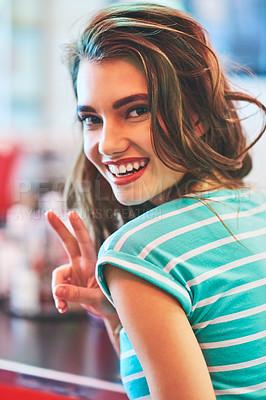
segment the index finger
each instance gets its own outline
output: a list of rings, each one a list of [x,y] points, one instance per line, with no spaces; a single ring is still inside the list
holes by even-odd
[[[46,217],[51,227],[52,227],[59,237],[70,259],[72,260],[76,257],[78,257],[81,255],[79,247],[76,239],[61,220],[52,210],[46,212]]]

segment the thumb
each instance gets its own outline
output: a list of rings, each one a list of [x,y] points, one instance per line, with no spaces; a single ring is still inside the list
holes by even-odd
[[[67,302],[69,301],[71,302],[90,305],[98,296],[101,291],[100,289],[91,289],[84,287],[72,285],[60,284],[55,287],[54,294],[56,298],[61,299]]]

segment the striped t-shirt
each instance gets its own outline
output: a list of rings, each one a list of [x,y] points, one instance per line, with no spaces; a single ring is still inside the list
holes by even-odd
[[[108,238],[100,249],[96,272],[98,282],[107,297],[112,301],[103,273],[103,266],[109,264],[122,268],[158,286],[177,298],[183,307],[204,355],[217,399],[221,400],[266,399],[266,293],[265,289],[266,277],[266,193],[255,191],[239,191],[221,190],[204,195],[206,204],[198,199],[189,197],[168,202],[151,210],[129,222]],[[141,365],[124,329],[122,329],[120,335],[121,357],[120,361],[122,382],[130,399],[150,399],[149,389]],[[222,223],[217,216],[218,215],[228,229]]]

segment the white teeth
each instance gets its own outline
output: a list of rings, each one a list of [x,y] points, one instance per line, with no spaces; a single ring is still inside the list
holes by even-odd
[[[111,173],[115,175],[124,174],[127,172],[130,172],[134,170],[132,169],[138,170],[141,168],[139,167],[144,167],[146,164],[144,160],[143,159],[140,163],[138,162],[137,161],[132,164],[133,163],[122,164],[118,166],[119,165],[114,165],[112,164],[108,165],[108,167]]]
[[[131,172],[133,169],[133,165],[131,164],[129,164],[126,166],[126,170],[129,172]]]
[[[127,169],[126,169],[125,165],[120,165],[119,168],[119,172],[120,174],[125,173],[126,173]]]
[[[108,166],[110,171],[114,174],[119,174],[119,168],[115,165],[110,165]]]
[[[119,174],[119,167],[118,166],[114,166],[114,172],[115,174]]]

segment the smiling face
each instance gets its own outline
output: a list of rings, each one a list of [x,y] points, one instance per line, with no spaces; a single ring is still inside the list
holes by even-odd
[[[79,119],[83,122],[84,150],[86,156],[110,184],[117,200],[124,205],[134,205],[150,200],[157,204],[163,200],[159,195],[181,180],[183,173],[174,171],[165,166],[154,153],[151,142],[151,126],[146,79],[142,71],[127,59],[111,59],[95,63],[85,60],[81,61],[77,79],[78,106],[77,110]]]

